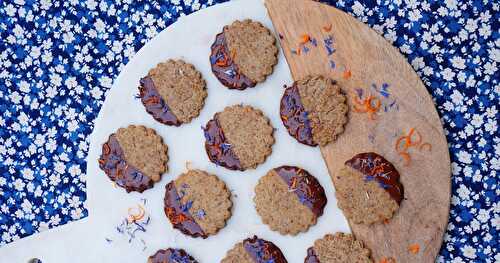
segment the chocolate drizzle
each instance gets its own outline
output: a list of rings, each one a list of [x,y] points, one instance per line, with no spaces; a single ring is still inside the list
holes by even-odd
[[[140,80],[140,85],[139,89],[141,101],[145,107],[147,112],[152,115],[154,119],[164,124],[169,125],[176,126],[180,126],[182,123],[174,114],[159,93],[151,77],[147,76]]]
[[[323,210],[326,205],[327,201],[326,195],[323,188],[314,176],[310,175],[307,171],[295,166],[282,166],[274,169],[275,172],[287,183],[289,190],[294,192],[298,197],[300,202],[311,209],[312,212],[318,217],[323,214]]]
[[[281,100],[280,111],[280,115],[282,120],[290,135],[297,139],[301,143],[311,146],[317,146],[318,144],[313,140],[312,129],[309,118],[308,117],[308,113],[305,109],[301,101],[300,95],[296,83],[291,86],[286,88],[283,96]]]
[[[206,141],[205,146],[206,151],[210,160],[214,163],[232,170],[238,170],[242,171],[244,170],[238,158],[232,149],[232,145],[228,143],[225,137],[222,129],[216,115],[215,115],[213,119],[208,122],[205,128],[203,128]]]
[[[271,242],[261,239],[254,235],[254,237],[243,240],[243,245],[246,251],[252,258],[256,263],[270,263],[268,262],[277,263],[287,263],[287,261],[279,248]]]
[[[207,238],[207,236],[201,228],[195,221],[186,206],[181,203],[182,197],[178,195],[177,189],[176,189],[174,180],[170,182],[170,183],[166,185],[166,189],[164,201],[165,208],[164,209],[166,215],[172,224],[174,228],[178,229],[183,233],[190,236],[194,237],[198,237]]]
[[[404,198],[404,189],[399,180],[400,175],[392,164],[383,157],[375,153],[372,152],[368,153],[362,153],[358,154],[351,159],[345,162],[346,165],[362,173],[365,177],[365,181],[376,180],[380,186],[388,192],[394,200],[400,204],[402,199]]]
[[[119,186],[125,188],[127,192],[135,191],[140,192],[152,187],[154,183],[149,177],[145,175],[137,168],[127,163],[122,149],[120,146],[115,134],[111,134],[109,137],[107,142],[102,145],[102,153],[99,160],[99,166],[108,176],[112,180]]]
[[[175,249],[169,248],[165,250],[159,250],[153,255],[149,257],[149,259],[148,263],[197,263],[197,262],[193,257],[188,254],[182,249]]]
[[[256,83],[244,75],[240,72],[238,67],[229,53],[227,45],[224,31],[218,34],[217,34],[215,42],[212,44],[211,49],[210,62],[212,71],[222,84],[230,89],[234,89],[243,90],[249,87],[254,87]]]
[[[320,263],[318,256],[317,256],[315,251],[313,247],[309,247],[307,251],[307,255],[304,261],[304,263]]]

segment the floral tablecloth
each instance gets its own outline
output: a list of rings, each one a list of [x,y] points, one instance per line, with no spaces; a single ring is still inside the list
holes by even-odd
[[[85,178],[88,141],[96,117],[113,80],[138,49],[179,17],[223,1],[201,0],[140,1],[126,0],[109,1],[81,0],[56,1],[42,0],[5,0],[0,3],[0,181],[0,245],[87,216]],[[500,212],[498,181],[500,166],[500,139],[498,130],[500,91],[498,66],[500,59],[499,2],[485,0],[447,0],[441,1],[393,0],[361,1],[325,1],[349,13],[381,34],[401,51],[423,80],[435,100],[449,144],[452,162],[452,193],[450,219],[438,262],[500,262],[499,244]]]

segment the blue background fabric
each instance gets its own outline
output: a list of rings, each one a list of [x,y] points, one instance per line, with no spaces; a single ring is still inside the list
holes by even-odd
[[[203,0],[172,0],[160,3],[128,0],[109,1],[85,0],[50,1],[46,0],[5,0],[0,3],[0,159],[0,245],[87,216],[85,179],[86,169],[85,159],[88,151],[88,137],[106,94],[120,70],[143,45],[179,17],[223,1]],[[452,162],[452,193],[450,219],[438,262],[500,262],[498,239],[500,229],[498,175],[500,168],[500,139],[498,130],[500,93],[498,65],[500,61],[499,3],[486,0],[447,0],[441,1],[394,0],[360,1],[325,1],[347,12],[374,29],[400,50],[422,79],[433,97],[442,121],[449,144]]]

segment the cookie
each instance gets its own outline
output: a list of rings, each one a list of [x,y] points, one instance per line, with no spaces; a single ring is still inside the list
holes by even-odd
[[[198,72],[192,64],[187,63],[182,60],[174,60],[170,59],[167,61],[159,64],[154,68],[149,71],[148,75],[140,80],[139,92],[139,96],[148,113],[152,115],[155,120],[167,125],[180,126],[181,124],[190,122],[193,118],[197,117],[204,105],[205,98],[207,97],[206,84],[200,72]]]
[[[301,232],[307,231],[310,226],[316,224],[317,218],[323,214],[323,210],[327,202],[326,196],[323,188],[316,179],[305,170],[294,166],[281,166],[271,170],[264,176],[259,181],[255,189],[255,194],[254,201],[257,211],[264,223],[268,225],[273,231],[277,231],[283,235],[288,234],[295,235]]]
[[[205,136],[205,149],[210,160],[214,163],[232,170],[238,170],[242,171],[251,168],[256,168],[258,164],[263,163],[267,157],[272,151],[272,145],[274,144],[273,129],[268,118],[264,116],[262,112],[250,106],[235,105],[225,108],[223,112],[216,113],[203,129]]]
[[[107,141],[102,147],[102,153],[99,160],[99,166],[107,175],[107,176],[119,186],[125,188],[127,192],[135,191],[140,192],[152,187],[154,183],[160,180],[162,174],[167,171],[167,164],[168,158],[167,151],[168,147],[163,142],[162,138],[156,134],[155,130],[141,126],[132,125],[125,128],[120,128],[117,132],[110,135]]]
[[[357,240],[351,234],[337,233],[335,235],[327,234],[321,239],[315,241],[313,247],[310,247],[307,251],[307,255],[303,263],[349,263],[353,262],[360,263],[369,263],[373,262],[370,258],[370,251],[366,248],[364,246],[362,242]]]
[[[256,236],[252,238],[248,238],[241,242],[235,245],[232,249],[227,252],[226,256],[222,259],[221,263],[267,263],[271,262],[276,263],[287,263],[287,261],[279,248],[274,244],[272,242],[261,239]]]
[[[383,157],[373,152],[361,153],[346,161],[344,167],[337,174],[332,177],[336,192],[337,202],[339,207],[350,221],[359,224],[371,224],[383,221],[391,218],[398,208],[404,196],[404,191],[403,186],[399,181],[400,175],[393,165]]]
[[[280,115],[284,125],[291,136],[301,143],[312,146],[323,146],[335,140],[344,130],[344,126],[347,122],[348,105],[346,103],[346,97],[342,92],[336,82],[328,78],[321,76],[311,76],[304,79],[294,82],[292,86],[286,88],[280,104]]]
[[[247,19],[242,21],[235,21],[230,25],[224,27],[222,32],[217,35],[215,41],[211,47],[210,64],[211,62],[212,71],[222,84],[230,89],[234,89],[243,90],[249,87],[253,87],[258,83],[264,81],[266,77],[272,73],[274,65],[277,65],[277,59],[278,49],[276,45],[276,40],[271,31],[258,22]]]
[[[159,250],[153,255],[148,258],[148,263],[195,263],[199,262],[197,261],[184,250],[183,249],[179,249],[167,248],[169,249],[165,249]]]
[[[200,170],[191,170],[182,174],[175,180],[167,184],[164,202],[165,204],[165,214],[172,224],[174,228],[189,236],[206,238],[217,233],[222,228],[226,225],[226,221],[231,215],[232,202],[230,198],[231,195],[224,182],[217,177]]]

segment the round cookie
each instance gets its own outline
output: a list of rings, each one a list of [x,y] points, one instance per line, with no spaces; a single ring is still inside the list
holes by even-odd
[[[241,242],[235,245],[232,249],[227,252],[226,256],[222,259],[221,263],[265,263],[269,262],[276,263],[288,263],[281,251],[276,245],[269,241],[254,236],[253,238],[248,238]]]
[[[336,191],[337,202],[339,207],[350,221],[359,224],[366,224],[368,225],[390,219],[397,210],[404,196],[404,190],[403,186],[399,181],[400,175],[392,164],[383,157],[373,152],[361,153],[346,161],[344,167],[332,178]]]
[[[159,250],[153,255],[148,258],[148,263],[198,263],[198,261],[197,261],[184,250],[183,249],[179,249],[167,248],[169,249],[165,249]]]
[[[310,226],[316,224],[317,218],[323,214],[323,210],[327,202],[326,196],[324,190],[315,177],[309,174],[306,170],[293,166],[281,166],[271,170],[264,176],[259,181],[255,189],[255,194],[254,201],[257,211],[264,223],[268,225],[272,230],[277,231],[283,235],[288,234],[295,235],[301,232],[307,231]]]
[[[271,31],[258,22],[247,19],[242,21],[235,21],[230,25],[224,27],[222,32],[217,35],[215,41],[211,47],[210,64],[211,62],[212,71],[222,84],[230,89],[234,89],[243,90],[249,87],[253,87],[258,83],[264,81],[266,77],[272,73],[274,65],[277,65],[277,59],[278,49],[276,45],[276,40]]]
[[[107,141],[102,147],[102,153],[99,160],[99,166],[107,175],[107,176],[119,186],[125,188],[127,192],[135,191],[141,192],[152,187],[154,183],[160,180],[162,174],[167,171],[167,165],[168,157],[167,153],[168,147],[163,142],[162,138],[156,134],[155,130],[141,126],[130,125],[126,128],[120,128],[117,132],[110,135]]]
[[[181,124],[190,122],[193,118],[197,117],[204,105],[205,98],[207,97],[206,84],[200,72],[198,72],[192,64],[187,63],[182,60],[174,60],[170,59],[167,61],[159,64],[154,68],[149,71],[148,75],[140,80],[139,96],[148,113],[152,115],[155,120],[167,125],[180,126]]]
[[[313,247],[310,247],[307,251],[307,255],[303,263],[349,263],[353,262],[360,263],[369,263],[373,262],[370,258],[370,251],[366,248],[364,246],[362,242],[357,240],[350,234],[346,234],[338,232],[334,235],[328,234],[321,239],[315,240]]]
[[[217,177],[200,170],[190,170],[185,173],[181,174],[177,179],[167,184],[164,202],[165,204],[165,214],[172,224],[174,228],[189,236],[206,238],[217,233],[222,228],[226,225],[226,221],[231,215],[232,202],[230,198],[231,195],[224,182]]]
[[[346,103],[346,97],[341,91],[340,87],[331,79],[320,76],[309,76],[307,78],[294,82],[292,86],[287,87],[281,100],[280,111],[281,118],[290,135],[301,143],[312,146],[322,145],[323,146],[335,140],[337,136],[344,131],[344,126],[347,122],[348,105]]]
[[[273,129],[268,118],[264,116],[262,112],[250,106],[235,105],[225,108],[223,112],[216,113],[203,129],[205,136],[205,149],[210,160],[214,163],[232,170],[238,170],[242,171],[251,168],[256,168],[258,164],[263,163],[267,157],[272,151],[272,145],[274,144]]]

